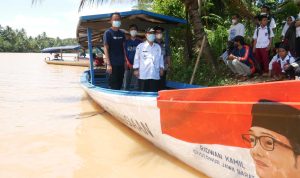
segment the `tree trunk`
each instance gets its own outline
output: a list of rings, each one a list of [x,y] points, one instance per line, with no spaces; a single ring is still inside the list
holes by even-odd
[[[185,6],[188,11],[189,17],[190,17],[190,21],[193,27],[193,31],[195,36],[196,42],[196,49],[200,49],[201,43],[203,39],[203,37],[207,34],[205,34],[203,26],[201,22],[199,11],[198,1],[194,0],[182,0],[182,1],[185,5]],[[213,54],[209,45],[208,40],[206,40],[203,52],[204,57],[208,60],[210,60],[215,68],[217,67],[217,61],[213,56]]]
[[[189,11],[185,10],[186,20],[187,21],[186,28],[185,42],[184,49],[185,47],[184,52],[185,64],[188,65],[190,64],[192,57],[192,40],[189,40],[193,38],[192,37],[190,25],[188,16],[188,12]]]

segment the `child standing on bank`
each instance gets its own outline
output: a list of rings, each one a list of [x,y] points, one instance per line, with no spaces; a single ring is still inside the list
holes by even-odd
[[[267,16],[264,15],[259,17],[260,25],[255,31],[253,37],[254,41],[253,52],[255,56],[255,58],[260,65],[264,76],[268,76],[269,56],[269,51],[271,47],[272,41],[273,36],[274,38],[274,34],[272,30],[267,24],[268,24],[268,20]]]

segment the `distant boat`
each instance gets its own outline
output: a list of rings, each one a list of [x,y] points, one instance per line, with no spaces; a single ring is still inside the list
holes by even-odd
[[[49,53],[52,55],[49,57],[47,57],[44,59],[47,64],[64,65],[72,66],[76,66],[89,67],[90,66],[89,55],[88,55],[85,57],[79,54],[79,49],[80,51],[81,47],[80,45],[74,45],[70,46],[62,46],[46,48],[40,51],[43,53]],[[102,55],[99,60],[103,60]]]
[[[260,177],[258,169],[267,167],[263,161],[254,161],[250,154],[251,148],[250,141],[260,147],[262,143],[261,138],[264,138],[264,149],[259,147],[258,151],[265,151],[266,156],[280,157],[281,151],[271,152],[281,146],[270,135],[256,136],[250,140],[249,131],[252,126],[254,117],[258,117],[257,124],[269,124],[273,128],[293,136],[294,140],[299,140],[300,134],[294,133],[295,128],[299,130],[300,89],[300,81],[286,81],[234,86],[212,87],[204,87],[176,82],[167,82],[168,90],[156,92],[149,92],[114,90],[109,88],[107,75],[104,70],[94,70],[92,66],[88,71],[84,72],[81,78],[81,85],[90,97],[121,122],[160,148],[210,177],[237,178],[242,177],[253,178]],[[111,13],[80,17],[77,29],[77,38],[82,46],[89,46],[90,52],[92,47],[100,44],[104,31],[110,27],[109,21]],[[141,10],[120,13],[122,17],[122,27],[128,29],[130,24],[137,24],[140,30],[157,25],[163,26],[167,31],[181,24],[186,24],[185,20]],[[295,164],[294,155],[288,145],[281,149],[286,149],[292,157],[290,162],[293,168]],[[277,167],[270,164],[267,168],[272,171],[283,171]],[[287,127],[288,123],[296,120],[292,131]],[[275,102],[259,102],[263,100],[269,100]],[[288,113],[291,110],[299,113]],[[292,106],[294,109],[285,109]],[[122,149],[122,143],[119,148]]]

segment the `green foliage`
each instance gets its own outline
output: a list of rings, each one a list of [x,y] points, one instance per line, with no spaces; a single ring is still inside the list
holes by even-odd
[[[210,45],[212,48],[215,54],[219,55],[220,54],[226,49],[226,47],[228,39],[228,27],[225,26],[221,24],[219,25],[217,25],[215,29],[208,29],[206,28],[207,37]]]
[[[76,39],[71,38],[67,39],[53,38],[47,37],[46,33],[44,32],[36,37],[35,38],[31,37],[27,37],[26,31],[24,29],[18,30],[13,30],[11,27],[7,26],[3,28],[0,24],[0,52],[39,52],[44,48],[56,46],[61,46],[68,45],[77,44]]]
[[[282,21],[283,21],[284,19],[285,21],[288,16],[292,16],[296,17],[299,12],[300,9],[298,5],[297,7],[293,2],[289,2],[279,8],[278,9],[276,12],[276,18]]]
[[[186,60],[184,54],[187,49],[185,45],[187,40],[194,42],[193,35],[190,40],[186,38],[186,26],[176,29],[172,29],[170,36],[170,45],[172,53],[171,57],[172,63],[171,69],[168,74],[168,80],[178,81],[187,83],[190,81],[193,71],[196,58],[196,53],[192,55],[192,59]],[[227,37],[227,27],[224,25],[230,23],[219,16],[215,14],[211,13],[211,14],[204,16],[203,20],[208,22],[208,24],[215,24],[208,26],[207,30],[209,43],[212,44],[214,52],[218,54],[226,47]],[[217,71],[212,70],[212,65],[206,61],[201,60],[195,78],[194,84],[207,85],[223,85],[231,83],[228,75],[228,71],[226,67],[223,67]],[[183,5],[180,0],[154,0],[152,8],[154,12],[178,17],[185,18],[185,10]],[[206,7],[212,7],[209,3]]]
[[[201,10],[202,14],[201,19],[207,35],[208,41],[216,57],[222,54],[222,53],[226,47],[228,36],[228,30],[231,24],[231,16],[234,12],[240,14],[240,12],[232,11],[229,7],[225,7],[220,4],[219,0],[205,0]],[[172,30],[171,33],[170,45],[172,52],[172,63],[171,70],[168,74],[168,79],[171,80],[185,82],[189,82],[192,75],[195,63],[197,52],[194,53],[189,61],[185,60],[186,41],[190,41],[194,42],[193,36],[187,40],[186,33],[186,27]],[[223,85],[234,84],[237,82],[230,77],[231,73],[226,65],[221,61],[217,70],[212,70],[212,65],[201,58],[196,74],[194,83],[202,85]],[[271,4],[271,10],[277,23],[277,27],[274,32],[275,34],[274,42],[279,41],[282,29],[282,25],[281,22],[291,15],[296,15],[300,10],[294,3],[285,1],[265,0],[267,1],[256,1],[256,3],[262,2]],[[154,0],[152,6],[153,11],[162,14],[185,18],[185,10],[182,1],[178,0]],[[241,22],[246,26],[246,34],[245,38],[247,43],[251,45],[252,38],[255,28],[255,26],[252,19],[245,19]],[[257,15],[260,11],[260,4],[249,3],[249,1],[245,1],[252,13]]]
[[[180,0],[153,0],[152,7],[152,8],[154,12],[167,15],[181,18],[185,18],[185,13],[184,6]]]
[[[228,69],[223,62],[224,61],[220,61],[220,62],[218,71],[213,71],[212,68],[213,68],[211,64],[206,61],[202,60],[200,60],[200,61],[197,72],[196,71],[194,82],[193,84],[197,84],[205,86],[227,85],[236,83],[236,81],[231,79],[230,77],[230,73]],[[182,82],[189,83],[194,69],[195,60],[195,57],[193,61],[190,65],[185,65],[184,61],[182,60],[183,58],[183,50],[182,48],[173,53],[172,54],[172,68],[170,72],[168,74],[169,79],[174,81],[178,81]]]

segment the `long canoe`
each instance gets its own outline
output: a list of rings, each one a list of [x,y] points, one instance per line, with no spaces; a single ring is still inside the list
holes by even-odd
[[[94,73],[93,68],[85,72],[81,77],[81,85],[90,97],[121,122],[160,148],[210,177],[223,178],[253,178],[257,177],[268,178],[300,178],[300,81],[287,81],[245,85],[241,86],[207,87],[203,87],[174,82],[167,82],[168,90],[164,90],[157,93],[147,92],[115,90],[109,89],[107,77],[103,71]],[[84,46],[88,46],[92,54],[91,47],[100,44],[104,30],[109,27],[109,20],[110,14],[99,14],[101,15],[85,16],[81,17],[77,29],[77,35],[79,43]],[[170,29],[179,24],[184,24],[184,20],[145,11],[131,11],[127,12],[121,12],[122,24],[128,25],[135,22],[142,27],[158,24]]]
[[[265,125],[271,125],[270,127],[292,133],[291,137],[299,140],[300,136],[299,132],[300,120],[300,95],[299,91],[300,81],[293,81],[266,83],[240,86],[212,87],[207,87],[197,88],[186,84],[176,83],[168,83],[170,90],[161,91],[157,93],[145,92],[114,90],[108,89],[107,84],[106,75],[96,76],[96,84],[92,85],[89,81],[89,74],[87,70],[81,77],[81,84],[83,88],[92,99],[121,122],[160,148],[198,170],[206,174],[211,177],[226,177],[230,178],[247,177],[259,177],[256,172],[258,163],[263,164],[269,163],[265,157],[255,163],[255,161],[251,156],[251,146],[242,139],[242,134],[248,134],[253,125],[253,108],[258,107],[262,111],[266,108],[265,113],[259,113],[269,119]],[[268,164],[275,175],[283,175],[279,173],[284,171],[274,165]],[[295,113],[285,113],[286,106],[294,108]],[[290,120],[291,124],[283,124]]]

